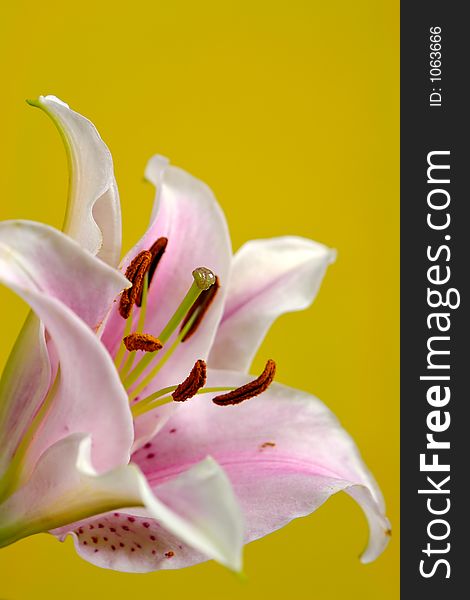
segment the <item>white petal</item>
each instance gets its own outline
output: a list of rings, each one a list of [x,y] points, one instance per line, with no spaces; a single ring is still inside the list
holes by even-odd
[[[121,214],[119,196],[115,179],[111,154],[92,123],[80,114],[70,109],[68,105],[53,96],[40,96],[38,100],[30,103],[41,108],[50,116],[60,132],[65,144],[69,161],[70,175],[69,197],[64,225],[64,231],[73,238],[83,247],[112,266],[118,266],[121,252]]]
[[[243,528],[239,510],[226,475],[213,459],[207,458],[187,471],[161,485],[153,492],[149,487],[145,478],[135,465],[123,466],[101,475],[97,475],[90,462],[91,439],[77,433],[53,445],[41,458],[32,476],[26,485],[0,507],[0,545],[6,545],[28,535],[64,526],[94,515],[124,507],[144,507],[150,517],[158,520],[162,526],[195,549],[235,570],[240,570]],[[119,570],[141,570],[138,556],[131,557],[130,553],[113,554],[109,547],[106,566]],[[63,537],[66,529],[54,532]],[[132,565],[131,559],[137,559],[137,564]]]
[[[25,221],[8,221],[0,223],[0,282],[10,287],[33,307],[44,321],[43,325],[34,315],[28,318],[9,359],[0,383],[0,436],[1,440],[0,473],[5,470],[18,444],[45,397],[57,365],[51,365],[48,350],[54,348],[61,363],[61,386],[48,417],[48,422],[55,421],[54,432],[47,426],[35,445],[38,452],[44,450],[48,444],[73,431],[94,432],[99,437],[99,431],[113,430],[106,437],[96,440],[95,451],[105,458],[101,468],[115,466],[114,460],[128,460],[129,447],[132,442],[132,425],[126,396],[109,355],[93,333],[107,312],[115,296],[129,283],[119,272],[92,256],[67,236],[46,225]],[[48,348],[44,337],[44,324],[48,330],[49,337]]]
[[[322,245],[309,240],[297,237],[282,237],[270,239],[253,240],[241,247],[234,257],[223,316],[209,356],[208,364],[213,368],[248,371],[255,355],[269,328],[276,318],[284,313],[301,310],[309,306],[315,298],[328,265],[334,260],[335,252]]]

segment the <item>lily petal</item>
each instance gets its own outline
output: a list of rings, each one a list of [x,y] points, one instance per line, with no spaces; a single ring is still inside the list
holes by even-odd
[[[5,546],[27,536],[42,532],[74,521],[124,505],[140,505],[142,502],[138,488],[141,477],[136,467],[126,465],[98,476],[91,463],[91,438],[83,434],[72,434],[49,447],[39,460],[28,482],[0,506],[0,546]]]
[[[72,252],[86,253],[79,248],[77,244],[60,234],[59,238],[46,227],[20,223],[5,225],[9,234],[16,227],[20,233],[16,236],[1,236],[0,253],[0,281],[9,287],[27,302],[41,320],[49,335],[60,364],[60,372],[55,396],[41,427],[41,434],[34,438],[28,452],[28,463],[30,469],[44,450],[55,442],[73,432],[90,432],[93,439],[93,462],[99,472],[127,462],[133,438],[132,422],[127,396],[110,356],[89,326],[61,301],[53,296],[54,291],[51,279],[43,278],[48,286],[43,289],[41,280],[37,278],[41,271],[34,272],[34,262],[28,259],[28,254],[19,252],[13,242],[18,239],[25,240],[27,230],[45,233],[43,240],[47,248],[48,241],[62,239],[60,243],[66,257],[67,246],[75,248]],[[88,254],[87,258],[103,277],[102,283],[97,282],[94,268],[89,269],[87,282],[84,287],[93,282],[97,285],[96,291],[90,288],[90,298],[101,289],[108,295],[111,289],[122,286],[122,276]],[[11,456],[12,440],[18,441],[17,427],[13,424],[13,430],[2,430],[2,451]],[[23,386],[6,385],[12,392],[8,400],[13,401]],[[11,424],[9,412],[2,425]],[[30,412],[28,403],[20,399]],[[14,369],[7,369],[7,374],[14,373]]]
[[[26,277],[28,284],[59,300],[67,306],[94,330],[98,329],[118,294],[130,285],[127,279],[117,270],[98,260],[82,249],[77,243],[56,229],[44,224],[30,221],[14,220],[0,222],[0,243],[5,264],[15,265],[16,275],[11,272],[9,277],[16,277],[17,282]]]
[[[69,195],[66,215],[64,223],[64,232],[77,241],[80,245],[115,268],[119,263],[121,252],[121,213],[118,190],[115,179],[111,154],[92,123],[80,114],[70,109],[69,106],[54,96],[39,96],[38,101],[30,101],[31,104],[40,108],[51,118],[62,136],[67,152],[70,174]]]
[[[52,531],[63,541],[68,534],[73,535],[77,552],[88,561],[102,567],[129,572],[147,572],[165,568],[175,568],[176,563],[181,567],[196,556],[201,560],[212,558],[234,570],[240,570],[243,539],[243,525],[241,515],[226,475],[213,459],[207,458],[185,472],[180,474],[151,490],[137,468],[132,465],[101,477],[111,481],[124,481],[121,485],[127,489],[127,502],[121,502],[121,506],[131,506],[118,512],[111,512]],[[140,510],[135,506],[144,506]]]
[[[191,465],[209,452],[228,474],[243,510],[246,523],[246,541],[254,540],[283,526],[294,518],[306,515],[317,509],[329,496],[344,489],[360,504],[370,524],[370,541],[361,559],[367,563],[377,557],[388,544],[390,526],[385,516],[383,498],[377,485],[361,458],[353,441],[340,425],[332,413],[317,399],[305,393],[278,384],[274,384],[260,396],[233,407],[220,407],[212,403],[210,394],[194,397],[175,413],[150,444],[156,448],[155,455],[148,459],[149,450],[143,448],[133,455],[133,461],[139,465],[151,485],[157,485],[160,479],[177,466]],[[239,386],[247,382],[247,377],[238,373],[210,371],[207,386]]]
[[[222,319],[210,354],[208,363],[212,368],[237,370],[247,372],[258,349],[271,324],[283,313],[301,310],[309,306],[315,298],[328,265],[334,260],[335,252],[322,245],[303,238],[287,236],[278,238],[254,240],[243,245],[234,256],[227,298]]]
[[[145,235],[123,260],[124,269],[140,251],[149,249],[159,237],[168,238],[168,245],[152,280],[148,295],[145,328],[146,332],[158,336],[172,316],[193,282],[192,272],[196,267],[204,266],[212,270],[220,279],[221,287],[197,331],[190,340],[181,344],[148,391],[167,385],[178,384],[185,378],[197,359],[204,359],[208,353],[221,317],[232,255],[229,234],[224,215],[211,190],[202,182],[179,168],[169,166],[163,158],[154,156],[145,174],[157,183],[155,217]],[[124,321],[116,309],[111,316],[106,326],[103,341],[113,355],[121,341]]]
[[[4,474],[17,447],[24,435],[34,416],[45,398],[51,382],[52,370],[45,338],[44,327],[34,313],[30,312],[11,352],[0,379],[0,437],[1,441],[0,462],[0,477]]]
[[[41,296],[57,299],[72,310],[93,329],[97,328],[105,316],[116,295],[129,283],[119,272],[92,256],[67,236],[46,225],[25,221],[7,221],[0,223],[0,281],[16,290],[28,289]],[[30,314],[9,359],[0,383],[0,434],[2,438],[2,452],[0,458],[0,472],[4,471],[15,449],[45,397],[51,381],[52,369],[44,336],[44,327],[35,316]],[[78,356],[71,355],[68,361],[74,372]],[[83,381],[78,382],[74,397],[83,393]],[[68,323],[68,332],[71,337],[75,328]],[[71,348],[75,346],[75,342],[67,340]],[[95,348],[98,344],[95,339],[92,343]],[[103,348],[97,353],[106,354]],[[95,338],[91,333],[86,338]],[[90,396],[88,403],[94,401]],[[62,377],[67,377],[63,370]]]

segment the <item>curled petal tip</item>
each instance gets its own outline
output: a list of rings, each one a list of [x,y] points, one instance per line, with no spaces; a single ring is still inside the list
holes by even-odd
[[[330,249],[329,251],[328,260],[328,264],[332,264],[336,261],[338,253],[336,249]]]

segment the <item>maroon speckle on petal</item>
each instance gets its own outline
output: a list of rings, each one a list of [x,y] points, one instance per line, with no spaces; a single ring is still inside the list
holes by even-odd
[[[173,428],[169,430],[169,433],[175,433],[177,431],[176,428]]]
[[[109,538],[105,537],[102,539],[106,542],[109,540],[107,539]]]
[[[89,527],[90,530],[94,529],[94,525],[90,524]]]
[[[131,552],[135,552],[135,548],[131,548]]]
[[[79,528],[78,531],[79,534],[83,534],[83,528]]]
[[[83,544],[86,545],[87,545],[87,541],[83,541]]]
[[[94,553],[97,553],[99,550],[98,549],[94,549]]]
[[[155,454],[153,453],[149,453],[146,457],[147,459],[151,459],[154,458]]]
[[[128,521],[132,523],[135,522],[135,518],[133,517],[128,517]]]
[[[143,527],[148,528],[150,527],[150,524],[148,522],[144,522],[142,523]]]
[[[117,548],[113,545],[111,545],[111,548],[114,552],[116,549]]]
[[[152,550],[152,555],[155,555],[156,554],[156,550]]]
[[[165,553],[165,557],[170,558],[172,558],[174,556],[174,552],[173,551],[169,551]]]
[[[116,512],[114,514],[115,517],[119,517],[120,515],[120,513]]]
[[[149,442],[148,442],[143,446],[146,449],[148,449],[153,445]]]
[[[139,543],[135,542],[135,544],[140,550],[142,547]]]
[[[157,540],[155,539],[157,538],[153,535],[150,535],[150,539],[153,541]]]
[[[104,528],[104,525],[101,523],[99,523],[98,526],[100,528]]]
[[[122,529],[126,531],[130,531],[130,529],[127,525],[123,525],[125,526],[122,526]]]
[[[110,528],[110,531],[114,533],[116,532],[116,529],[114,528]]]
[[[125,547],[125,544],[121,542],[120,541],[120,545],[119,543],[120,547]]]
[[[97,544],[98,542],[98,538],[94,536],[93,538],[92,536],[92,539],[93,543]]]

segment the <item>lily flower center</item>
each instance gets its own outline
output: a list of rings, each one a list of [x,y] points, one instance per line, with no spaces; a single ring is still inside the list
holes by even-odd
[[[143,398],[141,394],[152,381],[181,343],[185,342],[195,334],[211,306],[220,287],[219,278],[209,269],[205,267],[196,268],[193,272],[193,282],[177,309],[160,333],[156,336],[145,331],[148,293],[149,287],[156,274],[158,265],[163,256],[168,242],[167,238],[159,238],[150,248],[139,253],[130,263],[125,274],[132,286],[122,293],[119,306],[119,313],[126,321],[123,339],[114,360],[124,386],[128,392],[129,400],[134,418],[171,401],[182,402],[202,393],[229,392],[213,398],[213,402],[220,406],[236,405],[265,391],[273,381],[276,369],[274,361],[268,360],[264,370],[258,378],[238,388],[228,387],[206,388],[206,363],[202,360],[197,360],[187,378],[182,382],[159,390]],[[133,332],[133,306],[139,307],[140,311],[137,324]],[[134,367],[137,351],[144,352],[138,363]]]

